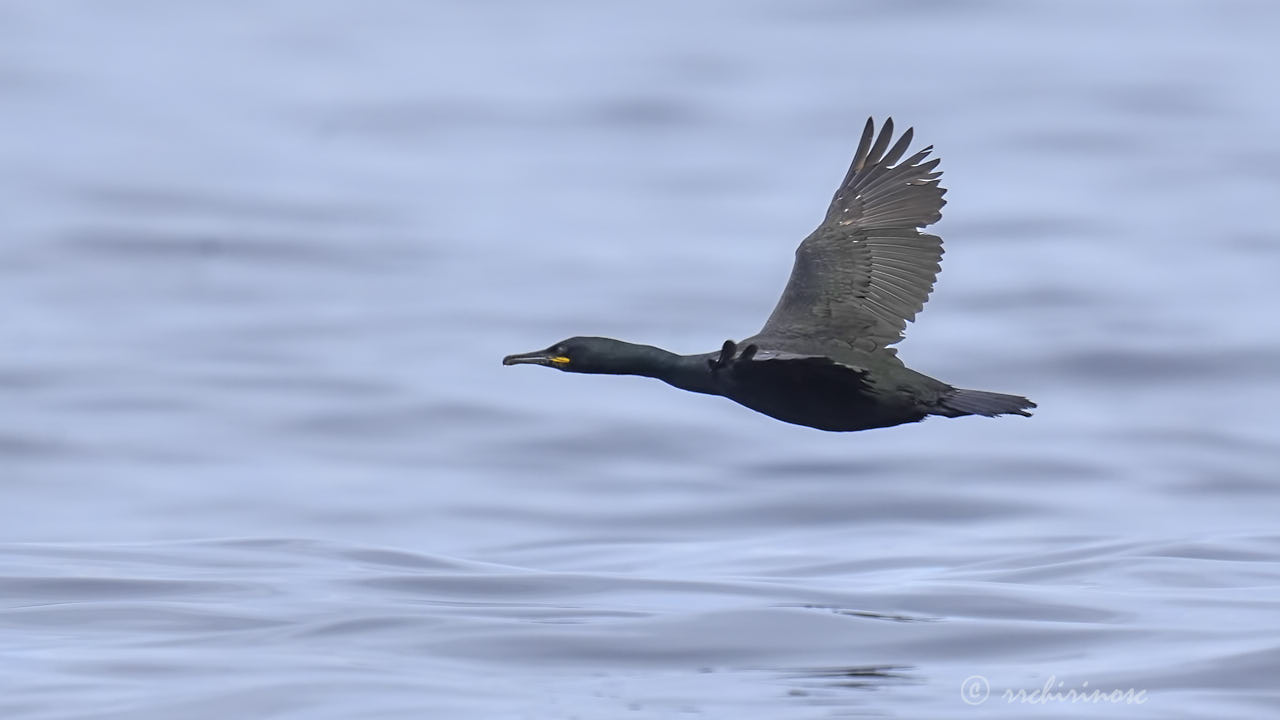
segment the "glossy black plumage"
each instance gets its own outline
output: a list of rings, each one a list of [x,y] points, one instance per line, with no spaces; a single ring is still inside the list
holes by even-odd
[[[504,364],[534,363],[580,373],[645,375],[689,391],[723,396],[782,421],[833,431],[851,431],[918,421],[927,416],[1028,414],[1035,404],[1020,396],[956,388],[906,368],[890,346],[901,340],[906,327],[926,303],[941,265],[942,239],[919,231],[939,219],[945,190],[939,186],[938,159],[927,160],[931,146],[903,159],[914,135],[910,128],[894,143],[892,119],[886,121],[878,136],[869,118],[848,173],[836,191],[823,222],[797,248],[791,276],[771,316],[758,333],[740,342],[726,341],[719,351],[685,357],[658,348],[598,337],[574,337],[541,351],[505,357]]]

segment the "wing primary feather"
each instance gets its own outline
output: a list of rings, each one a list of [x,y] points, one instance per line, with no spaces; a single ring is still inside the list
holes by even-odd
[[[883,126],[879,135],[869,153],[867,160],[868,163],[879,166],[884,152],[892,138],[893,128],[893,123],[892,118],[887,118]]]
[[[933,150],[933,146],[929,146],[912,155],[899,166],[911,166],[916,165],[926,158]]]
[[[851,165],[849,170],[837,193],[838,194],[848,186],[858,172],[863,168],[874,134],[874,119],[869,117],[866,124],[856,152],[854,156],[854,161]]]
[[[941,172],[934,173],[933,170],[940,162],[940,158],[933,159],[916,166],[916,171],[920,174],[922,178],[933,179],[941,176]]]
[[[888,152],[880,162],[884,165],[894,165],[905,152],[913,138],[914,128],[908,128],[899,140]]]

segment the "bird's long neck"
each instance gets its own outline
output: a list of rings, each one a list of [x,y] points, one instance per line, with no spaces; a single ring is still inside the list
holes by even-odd
[[[625,365],[619,374],[639,375],[659,379],[673,386],[687,391],[710,394],[720,394],[714,383],[712,374],[704,355],[683,356],[656,347],[644,345],[634,345]]]

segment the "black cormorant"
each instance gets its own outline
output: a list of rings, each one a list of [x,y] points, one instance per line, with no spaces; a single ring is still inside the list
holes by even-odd
[[[722,396],[782,421],[830,431],[853,431],[918,421],[930,415],[948,416],[1016,414],[1026,416],[1037,405],[1024,397],[954,387],[907,368],[890,346],[901,340],[907,324],[922,309],[932,289],[943,253],[941,238],[919,231],[940,219],[945,189],[939,186],[938,159],[926,161],[931,145],[900,162],[914,136],[911,128],[891,147],[894,123],[888,118],[877,137],[873,120],[868,120],[851,166],[819,227],[798,246],[790,279],[774,311],[758,334],[738,342],[727,340],[719,351],[685,357],[656,347],[597,337],[573,337],[536,352],[507,356],[502,364],[538,364],[570,372],[648,376],[685,390]]]

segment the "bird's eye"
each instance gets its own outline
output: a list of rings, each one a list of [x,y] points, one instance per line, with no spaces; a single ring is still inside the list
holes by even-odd
[[[567,367],[572,361],[568,354],[568,348],[563,345],[558,345],[553,349],[550,361],[554,367]]]

